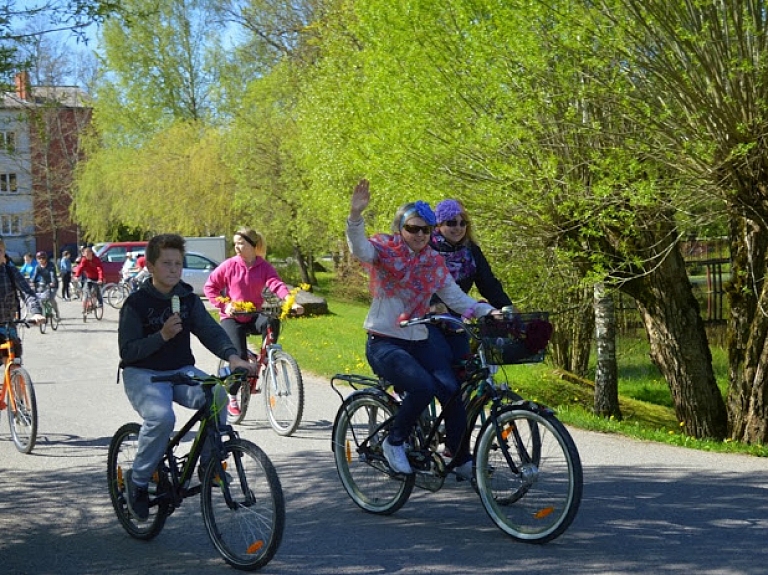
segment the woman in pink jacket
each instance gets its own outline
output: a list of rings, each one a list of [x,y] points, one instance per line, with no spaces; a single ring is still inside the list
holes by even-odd
[[[256,310],[260,310],[263,303],[263,291],[265,287],[281,299],[285,299],[289,294],[289,289],[281,279],[272,265],[266,261],[266,243],[262,234],[252,228],[241,228],[234,235],[235,256],[227,259],[212,272],[204,287],[204,293],[208,300],[219,310],[221,325],[227,333],[243,359],[247,358],[246,339],[248,335],[261,334],[264,338],[270,321],[269,317],[258,312],[246,314],[235,312],[233,302],[251,302]],[[238,416],[240,412],[237,396],[229,396],[228,412],[233,416]],[[298,314],[304,313],[303,306],[294,303],[293,310]],[[276,335],[279,323],[272,325]]]

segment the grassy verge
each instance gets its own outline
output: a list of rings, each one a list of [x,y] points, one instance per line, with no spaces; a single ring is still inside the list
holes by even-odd
[[[647,344],[643,336],[621,339],[619,346],[620,403],[623,416],[623,421],[595,417],[591,412],[594,390],[589,381],[566,376],[547,363],[531,365],[503,366],[495,378],[508,381],[510,387],[522,395],[555,408],[559,418],[568,424],[584,429],[625,435],[640,439],[705,450],[768,456],[768,447],[748,445],[732,442],[700,441],[684,435],[674,414],[669,391],[666,384],[648,358]],[[367,304],[346,302],[334,298],[321,282],[320,294],[327,299],[331,313],[324,316],[293,318],[284,322],[280,342],[297,360],[303,370],[327,378],[337,373],[357,373],[372,375],[365,357],[365,333],[361,327],[368,308]],[[723,391],[726,385],[725,356],[722,350],[712,349],[718,381]]]

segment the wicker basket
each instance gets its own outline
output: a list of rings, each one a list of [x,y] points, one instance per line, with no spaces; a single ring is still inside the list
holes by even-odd
[[[486,352],[486,359],[489,364],[505,365],[542,362],[544,358],[546,345],[552,332],[552,327],[548,320],[548,312],[512,313],[503,320],[497,320],[489,318],[480,321],[479,334]]]

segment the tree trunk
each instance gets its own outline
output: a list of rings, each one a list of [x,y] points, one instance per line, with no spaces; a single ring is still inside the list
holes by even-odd
[[[294,244],[293,247],[293,254],[298,266],[301,280],[301,283],[310,284],[312,283],[309,276],[307,260],[302,253],[300,247]]]
[[[730,383],[727,404],[731,428],[730,435],[732,439],[749,443],[764,443],[768,442],[768,359],[768,283],[763,281],[768,267],[768,234],[756,221],[739,217],[731,220],[730,232],[731,246],[732,278],[728,288],[731,315],[728,334],[729,368]]]
[[[621,289],[635,298],[649,338],[651,359],[660,370],[669,385],[677,418],[683,425],[683,430],[687,435],[697,438],[724,439],[727,432],[727,421],[725,403],[715,381],[710,350],[698,303],[693,294],[679,249],[676,245],[652,272],[626,282]]]
[[[550,356],[557,367],[573,373],[584,378],[588,372],[590,351],[594,333],[594,313],[592,307],[592,300],[587,289],[579,289],[577,290],[568,290],[568,296],[572,296],[566,300],[570,310],[553,318],[555,329],[550,344]]]
[[[604,283],[596,283],[594,289],[595,335],[597,355],[597,364],[595,378],[594,411],[596,415],[604,417],[612,417],[621,420],[622,416],[619,403],[618,384],[618,373],[616,357],[616,320],[612,294],[606,291]]]

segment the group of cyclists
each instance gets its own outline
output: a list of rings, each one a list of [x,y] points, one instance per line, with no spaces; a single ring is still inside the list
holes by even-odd
[[[99,306],[103,306],[102,287],[104,283],[104,272],[102,262],[95,252],[93,244],[81,245],[77,258],[73,262],[69,251],[63,251],[58,270],[45,251],[38,251],[34,257],[29,253],[24,255],[24,263],[18,270],[27,283],[36,291],[38,298],[50,301],[57,317],[59,317],[57,294],[61,277],[61,297],[65,302],[71,299],[70,288],[71,282],[78,282],[82,289],[86,281],[90,281],[97,295]],[[131,285],[131,291],[135,291],[139,283],[149,275],[143,254],[128,252],[121,272],[122,280]],[[8,259],[7,264],[14,265]]]

